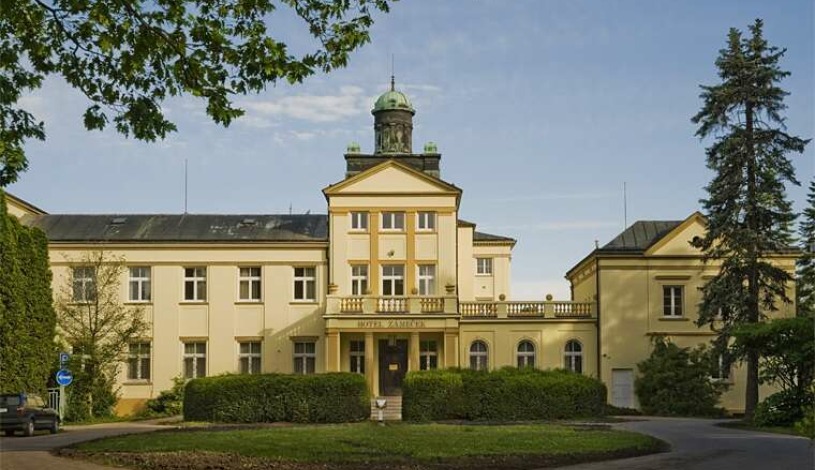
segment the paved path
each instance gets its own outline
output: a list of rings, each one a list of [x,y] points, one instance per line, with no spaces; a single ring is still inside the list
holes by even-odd
[[[168,427],[149,422],[124,422],[93,425],[75,426],[65,426],[62,432],[55,435],[39,432],[34,437],[22,437],[19,433],[10,437],[0,437],[0,470],[111,470],[111,467],[102,466],[78,460],[55,457],[48,452],[52,449],[99,438],[125,434],[147,432],[159,429],[168,429]]]
[[[614,425],[615,429],[623,429],[651,435],[669,442],[672,446],[672,452],[627,459],[562,467],[566,470],[751,470],[815,470],[815,443],[805,438],[787,435],[763,433],[725,428],[716,426],[717,420],[674,418],[648,418]]]

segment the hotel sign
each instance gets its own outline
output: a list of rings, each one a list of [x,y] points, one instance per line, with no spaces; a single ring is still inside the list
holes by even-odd
[[[425,320],[359,320],[357,323],[357,328],[402,328],[406,329],[425,328]]]

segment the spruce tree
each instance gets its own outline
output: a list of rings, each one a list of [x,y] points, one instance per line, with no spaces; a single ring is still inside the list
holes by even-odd
[[[797,265],[796,288],[797,316],[815,316],[815,179],[810,184],[806,207],[802,213],[803,217],[799,229],[800,240],[802,255],[799,259]]]
[[[788,153],[802,153],[808,141],[786,133],[782,112],[786,109],[784,98],[789,94],[777,85],[788,73],[777,65],[786,51],[768,45],[763,36],[763,22],[758,18],[749,28],[750,37],[744,37],[738,29],[730,29],[726,48],[720,50],[716,63],[721,83],[702,87],[703,108],[691,120],[699,126],[695,134],[701,139],[712,138],[713,142],[706,150],[707,166],[715,175],[706,188],[709,196],[701,201],[708,222],[706,235],[694,241],[693,245],[703,250],[705,261],[720,266],[719,273],[704,286],[697,324],[714,327],[719,335],[717,345],[727,345],[730,332],[735,325],[760,322],[766,313],[777,309],[777,301],[787,302],[786,284],[792,280],[790,274],[770,262],[768,256],[789,250],[793,240],[791,227],[796,217],[785,194],[785,183],[798,184]],[[749,420],[758,402],[758,351],[748,349],[743,356],[747,371],[745,414]]]

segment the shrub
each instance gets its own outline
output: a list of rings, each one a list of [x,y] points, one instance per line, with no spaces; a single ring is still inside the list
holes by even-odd
[[[811,439],[815,439],[815,406],[809,406],[805,411],[804,416],[802,419],[795,423],[794,428],[798,434],[807,437]]]
[[[561,419],[602,415],[606,396],[606,387],[598,380],[564,370],[544,371],[528,368],[520,369],[506,368],[497,371],[481,372],[454,369],[431,371],[409,372],[403,383],[403,419],[413,421],[456,419],[504,421],[548,419]]]
[[[151,399],[146,402],[145,409],[138,414],[145,417],[172,416],[180,415],[182,411],[184,391],[186,380],[181,376],[173,378],[173,385],[172,389],[161,391],[158,397]]]
[[[805,415],[805,409],[813,407],[813,402],[812,395],[808,393],[801,393],[794,390],[785,390],[771,395],[768,397],[757,406],[753,416],[753,424],[757,426],[792,426],[797,422],[803,419]]]
[[[647,414],[670,416],[717,416],[722,414],[722,410],[717,407],[719,397],[727,385],[717,382],[711,381],[709,374],[710,370],[710,359],[706,351],[701,348],[693,350],[682,348],[661,338],[657,338],[654,343],[654,348],[650,357],[637,365],[641,375],[635,380],[635,390],[643,412]]]
[[[305,375],[270,374],[258,375],[227,375],[195,379],[188,382],[184,390],[183,413],[186,420],[222,422],[276,422],[281,421],[319,423],[331,423],[357,421],[367,419],[370,414],[370,402],[365,378],[359,374],[343,373]]]

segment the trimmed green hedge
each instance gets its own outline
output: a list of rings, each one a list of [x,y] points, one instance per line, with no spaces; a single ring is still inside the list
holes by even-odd
[[[184,392],[183,412],[185,420],[219,422],[241,422],[245,423],[266,422],[335,423],[364,420],[370,417],[370,401],[365,378],[359,374],[345,373],[330,373],[311,375],[266,374],[262,375],[227,375],[194,379],[187,383]]]
[[[505,368],[490,372],[479,372],[455,369],[414,372],[408,373],[403,383],[403,419],[411,421],[421,421],[455,419],[504,421],[547,419],[565,419],[603,415],[606,398],[606,386],[598,380],[564,370],[547,370]]]

